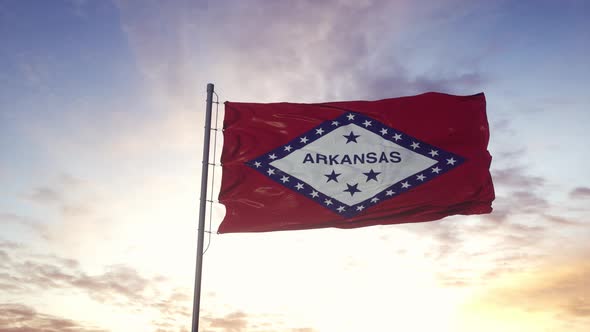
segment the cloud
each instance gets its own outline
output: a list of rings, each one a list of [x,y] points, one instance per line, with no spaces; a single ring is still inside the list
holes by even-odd
[[[19,215],[11,213],[4,213],[0,212],[0,220],[4,223],[18,225],[30,229],[39,234],[42,234],[44,231],[44,226],[37,220],[33,218]],[[13,241],[12,243],[14,246],[15,244]]]
[[[1,250],[0,251],[0,263],[1,265],[4,261],[4,263],[9,261],[9,259],[10,259],[8,255],[5,251]]]
[[[81,291],[99,302],[118,303],[122,301],[128,305],[152,303],[148,298],[149,292],[156,293],[155,289],[163,280],[160,276],[150,277],[143,276],[136,270],[126,265],[116,265],[107,267],[104,272],[92,275],[85,273],[77,260],[51,255],[41,255],[17,248],[9,247],[0,251],[3,256],[11,258],[4,261],[5,265],[0,265],[0,284],[12,285],[12,289],[4,290],[18,293],[35,292],[51,289],[65,289]]]
[[[546,182],[544,178],[527,174],[525,168],[520,166],[511,167],[500,169],[494,169],[492,174],[494,183],[498,185],[521,190],[526,191],[538,189],[543,186]],[[514,152],[520,155],[523,153],[518,152]]]
[[[217,329],[219,328],[227,332],[240,332],[248,326],[247,317],[246,313],[240,312],[234,312],[222,317],[204,317],[204,321],[206,321],[209,329]]]
[[[22,245],[15,242],[9,241],[4,240],[0,239],[0,248],[8,248],[13,249],[20,248]]]
[[[206,332],[264,332],[277,331],[300,332],[316,332],[315,329],[308,327],[288,327],[283,323],[277,321],[270,323],[271,320],[268,317],[248,314],[242,311],[235,311],[222,316],[205,315],[200,318]]]
[[[509,119],[503,118],[490,124],[490,130],[493,135],[499,134],[508,135],[513,135],[517,132],[512,128],[512,124]],[[505,157],[516,157],[523,153],[526,150],[524,148],[516,150],[499,152]]]
[[[590,321],[590,300],[587,296],[590,292],[590,286],[587,281],[590,277],[590,265],[587,261],[586,256],[578,256],[574,260],[550,261],[529,270],[511,274],[508,278],[503,278],[494,283],[483,293],[474,297],[471,306],[481,312],[490,314],[509,311],[514,313],[519,312],[538,318],[540,314],[551,319],[572,324],[572,331],[578,326],[582,330]],[[586,248],[583,252],[588,253],[590,248]]]
[[[431,70],[426,73],[416,70],[413,61],[402,61],[419,52],[405,41],[408,27],[420,22],[425,29],[433,28],[432,18],[443,6],[423,5],[419,10],[408,1],[354,1],[334,0],[320,2],[314,1],[280,2],[256,1],[245,3],[224,1],[197,3],[178,9],[150,5],[137,12],[126,0],[118,2],[123,27],[126,32],[140,68],[156,94],[179,108],[184,108],[195,103],[194,92],[203,90],[206,81],[214,78],[224,98],[269,101],[273,100],[314,101],[333,99],[375,99],[432,91],[477,93],[491,79],[477,67],[478,60],[471,60],[432,56],[427,62],[429,68],[461,68],[449,71]],[[458,61],[455,65],[445,66],[445,61]],[[152,19],[157,11],[157,19]]]
[[[55,203],[60,201],[61,200],[61,196],[58,192],[51,188],[43,186],[44,187],[39,187],[34,190],[29,197],[32,201],[39,203]]]
[[[62,204],[70,198],[85,191],[88,191],[89,187],[88,183],[81,179],[75,177],[70,174],[62,173],[55,179],[51,185],[44,185],[38,186],[32,189],[31,193],[27,194],[26,198],[33,202],[43,204]]]
[[[522,166],[510,166],[503,168],[491,168],[492,176],[496,190],[496,198],[493,204],[494,209],[492,213],[481,217],[494,223],[503,222],[516,215],[523,214],[541,215],[546,211],[555,208],[542,192],[547,185],[547,180],[546,178],[529,174],[527,169]],[[508,160],[515,164],[519,163],[517,157],[521,157],[525,154],[519,149],[512,151],[505,152],[509,155],[516,154]]]
[[[67,174],[62,174],[58,176],[56,181],[49,185],[41,185],[33,188],[30,193],[23,195],[25,199],[31,202],[44,205],[44,207],[57,214],[45,213],[42,220],[38,217],[34,217],[24,216],[13,213],[0,213],[0,220],[4,220],[14,224],[24,226],[34,231],[34,233],[43,239],[57,243],[65,243],[67,239],[64,229],[76,230],[93,223],[92,218],[97,218],[89,202],[96,203],[96,190],[85,181]],[[29,209],[34,213],[38,213],[37,209]],[[104,228],[104,225],[96,231]],[[75,235],[79,237],[81,233]]]
[[[527,213],[537,213],[549,207],[549,203],[546,199],[535,193],[530,191],[514,191],[510,197],[513,201],[513,207],[515,211]]]
[[[84,204],[78,204],[80,203],[76,204],[66,204],[62,205],[60,209],[62,214],[65,218],[74,218],[87,216],[91,215],[91,210],[88,205]]]
[[[179,326],[188,326],[188,323],[182,324],[178,322],[190,322],[192,315],[192,309],[191,305],[193,300],[191,291],[186,289],[175,289],[166,297],[162,296],[152,299],[151,307],[156,310],[157,314],[155,319],[152,320],[152,323],[160,332],[169,331],[179,332]],[[182,327],[180,331],[184,331]]]
[[[569,194],[571,198],[577,199],[581,199],[590,198],[590,188],[586,187],[577,187],[571,191],[570,194]]]
[[[7,270],[12,273],[0,275],[0,282],[17,286],[19,290],[35,291],[58,288],[82,291],[92,298],[100,302],[115,303],[122,301],[128,305],[147,303],[146,292],[158,282],[153,278],[145,278],[132,268],[125,266],[110,266],[102,274],[89,275],[80,270],[77,262],[58,258],[46,257],[42,262],[31,257],[23,262],[12,260]]]
[[[88,299],[102,306],[131,311],[135,313],[147,313],[151,319],[153,326],[163,328],[170,324],[173,330],[177,332],[179,327],[190,321],[192,297],[190,289],[178,288],[170,289],[171,285],[168,279],[162,276],[146,276],[128,265],[116,265],[104,267],[102,272],[91,274],[85,272],[81,264],[76,260],[51,254],[39,254],[32,252],[31,248],[0,240],[0,293],[9,298],[18,299],[34,294],[41,297],[48,292],[59,290],[59,296],[70,296],[76,294],[86,295]],[[29,326],[37,328],[33,321]],[[55,331],[49,328],[47,332]]]
[[[32,234],[44,240],[42,244],[52,246],[52,249],[69,247],[64,252],[71,251],[71,247],[75,247],[80,253],[84,247],[98,238],[106,239],[112,225],[107,222],[112,215],[110,209],[105,208],[105,201],[98,185],[89,181],[67,174],[63,173],[56,176],[47,184],[39,185],[32,188],[29,193],[22,195],[27,201],[43,205],[44,211],[34,208],[28,209],[33,216],[24,216],[13,213],[0,213],[0,218],[13,224],[23,226],[33,231]]]
[[[67,331],[78,332],[107,332],[107,330],[96,328],[86,324],[67,319],[41,313],[26,305],[10,303],[0,304],[0,332],[63,332]]]
[[[570,218],[563,217],[561,216],[557,216],[549,214],[545,214],[543,215],[545,219],[546,220],[554,224],[556,224],[562,226],[578,226],[583,225],[583,223],[573,220]]]

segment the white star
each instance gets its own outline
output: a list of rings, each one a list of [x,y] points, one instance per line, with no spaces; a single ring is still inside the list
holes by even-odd
[[[332,121],[331,125],[332,124],[334,126],[338,126],[339,124],[339,122],[337,121]]]
[[[315,198],[319,196],[317,191],[312,191],[310,194],[311,196]]]
[[[356,210],[358,211],[362,211],[364,208],[364,206],[362,205],[358,205],[360,206],[357,206]]]
[[[396,193],[392,190],[388,190],[386,193],[387,196],[391,196],[395,194]]]
[[[343,212],[345,211],[345,207],[343,206],[341,206],[337,208],[338,212],[342,213]]]
[[[410,185],[407,181],[402,183],[402,188],[403,188],[405,189],[410,187]]]
[[[373,203],[377,203],[375,202],[379,201],[379,198],[375,197],[371,199],[372,204]]]
[[[454,165],[456,161],[452,156],[450,159],[447,159],[447,164]]]
[[[298,190],[299,190],[303,189],[304,185],[301,183],[297,183],[296,188]]]
[[[432,150],[428,153],[433,157],[438,156],[438,151],[436,150]]]
[[[261,163],[257,161],[255,163],[254,161],[254,166],[257,168],[261,167]]]
[[[270,169],[270,167],[267,171],[267,173],[270,177],[270,175],[274,175],[275,173],[274,169]]]
[[[308,140],[307,137],[302,137],[304,138],[300,138],[300,142],[306,144]]]
[[[288,182],[289,181],[289,177],[285,176],[283,176],[280,180],[284,183]]]
[[[318,128],[317,130],[316,128],[316,134],[321,135],[323,134],[324,130],[322,128]]]
[[[367,120],[365,120],[363,124],[365,127],[368,127],[372,125],[372,122]]]
[[[398,133],[399,134],[396,134],[392,137],[397,141],[402,139],[401,137],[402,135]]]
[[[277,158],[277,157],[274,153],[270,155],[269,158],[273,160]]]
[[[438,174],[441,170],[438,166],[433,168],[432,167],[432,172]]]
[[[382,135],[386,135],[388,131],[388,129],[384,128],[383,127],[380,131],[380,132]]]
[[[348,120],[353,120],[355,116],[356,115],[350,114],[347,115]]]
[[[290,145],[288,145],[284,147],[284,150],[290,152],[292,148]]]
[[[422,174],[419,174],[417,177],[418,180],[423,181],[425,178],[426,177]]]
[[[329,199],[327,199],[323,202],[328,206],[332,204],[332,201]]]
[[[412,148],[415,149],[420,147],[419,143],[415,142],[414,141],[411,145]]]

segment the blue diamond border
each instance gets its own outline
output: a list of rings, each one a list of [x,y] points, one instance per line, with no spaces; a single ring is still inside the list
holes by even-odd
[[[354,112],[347,112],[334,119],[328,120],[286,143],[254,159],[245,162],[246,165],[281,185],[310,199],[341,216],[348,218],[356,216],[371,207],[387,200],[398,196],[410,190],[446,173],[464,163],[467,159],[458,155],[441,149],[384,124],[379,121],[365,115]],[[348,205],[324,194],[319,190],[305,182],[269,164],[276,160],[281,159],[339,128],[349,124],[355,124],[378,135],[387,140],[432,159],[438,162],[425,170],[409,176],[395,183],[369,198],[354,205]],[[437,155],[432,156],[431,151],[437,151]],[[420,175],[424,176],[423,180],[418,179]],[[386,129],[386,134],[381,130]],[[433,172],[436,168],[439,172]]]

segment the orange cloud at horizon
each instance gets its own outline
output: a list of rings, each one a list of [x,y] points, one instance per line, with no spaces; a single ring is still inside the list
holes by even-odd
[[[478,331],[517,331],[521,332],[532,331],[586,331],[590,323],[590,266],[586,256],[579,256],[566,260],[558,261],[553,257],[537,267],[524,272],[513,273],[505,275],[479,291],[463,308],[462,330],[468,331],[477,328]],[[585,252],[590,252],[590,248],[586,248]]]

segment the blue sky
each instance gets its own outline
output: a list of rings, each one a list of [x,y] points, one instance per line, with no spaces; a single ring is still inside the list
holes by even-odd
[[[0,331],[62,331],[66,325],[81,331],[183,331],[189,328],[206,83],[213,82],[222,101],[307,102],[388,98],[434,91],[456,94],[486,93],[491,131],[492,172],[497,194],[492,215],[451,217],[434,223],[373,227],[356,230],[320,230],[257,234],[214,235],[205,262],[203,288],[203,331],[390,331],[392,326],[407,331],[525,331],[582,330],[590,324],[588,245],[590,188],[588,148],[590,53],[590,5],[585,1],[380,1],[376,0],[284,1],[26,1],[0,1],[0,313]],[[215,204],[211,226],[215,231],[225,211]]]

